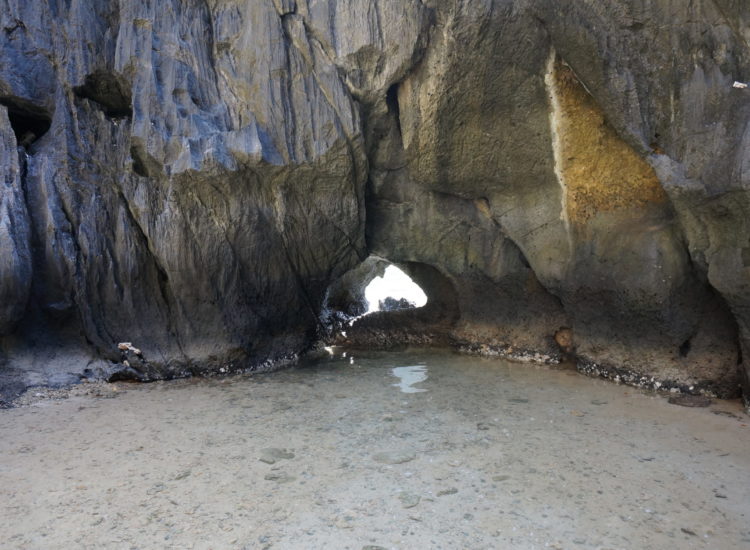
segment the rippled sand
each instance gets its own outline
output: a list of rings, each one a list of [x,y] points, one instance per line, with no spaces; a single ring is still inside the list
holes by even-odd
[[[668,404],[666,398],[563,371],[434,351],[371,354],[332,358],[277,373],[209,380],[187,380],[145,385],[119,384],[104,397],[78,396],[0,412],[0,545],[4,548],[196,548],[362,549],[368,547],[409,549],[556,548],[678,548],[727,549],[750,548],[750,421],[737,402],[721,402],[706,409],[690,409]]]

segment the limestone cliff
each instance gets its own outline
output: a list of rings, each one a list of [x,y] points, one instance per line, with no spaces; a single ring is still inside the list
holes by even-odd
[[[548,0],[164,0],[43,1],[0,0],[0,370],[5,396],[31,384],[72,381],[81,376],[155,378],[193,372],[252,367],[299,352],[317,336],[328,287],[372,254],[404,266],[420,279],[435,306],[427,311],[454,342],[555,352],[555,331],[571,327],[580,367],[615,376],[622,373],[730,395],[736,393],[750,339],[750,90],[732,86],[750,80],[750,6],[739,0],[563,2]],[[133,342],[143,356],[118,350],[119,342]],[[430,325],[423,311],[417,327]]]

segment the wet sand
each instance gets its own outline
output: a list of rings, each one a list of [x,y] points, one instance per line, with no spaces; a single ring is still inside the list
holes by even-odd
[[[399,353],[370,353],[325,360],[270,374],[187,380],[141,385],[119,383],[100,390],[100,396],[80,394],[0,412],[0,545],[4,548],[116,548],[442,549],[538,548],[662,549],[681,548],[726,549],[750,548],[750,421],[738,402],[719,402],[706,409],[671,406],[664,397],[565,371],[434,351]]]

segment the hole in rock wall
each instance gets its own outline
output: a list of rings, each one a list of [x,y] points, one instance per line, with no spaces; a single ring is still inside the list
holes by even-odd
[[[83,85],[74,88],[74,92],[80,97],[94,101],[104,112],[108,117],[117,118],[132,117],[132,102],[130,86],[122,76],[104,71],[98,71],[86,76]]]
[[[396,266],[384,258],[373,255],[342,276],[329,287],[323,315],[321,320],[329,337],[329,342],[364,347],[384,347],[422,342],[438,343],[461,316],[456,292],[451,280],[437,268],[421,262],[401,262]]]
[[[365,288],[365,295],[368,305],[367,313],[372,313],[378,311],[388,311],[423,307],[427,302],[427,297],[423,290],[405,273],[394,265],[389,265],[385,270],[382,276],[375,276]]]
[[[392,311],[419,308],[427,304],[428,300],[424,284],[418,284],[400,268],[377,256],[370,256],[356,267],[343,275],[329,287],[325,305],[325,310],[334,324],[350,326],[355,320],[379,311]]]
[[[163,166],[153,157],[149,154],[144,143],[140,140],[134,139],[130,150],[132,161],[132,166],[133,172],[142,177],[157,177],[163,174]]]
[[[388,110],[395,118],[399,134],[401,134],[400,108],[398,101],[398,82],[389,87],[386,93],[386,103]]]
[[[8,110],[8,117],[16,138],[17,144],[22,147],[27,148],[49,130],[51,126],[51,115],[44,109],[36,106],[25,100],[11,97],[1,97],[0,104],[6,106]]]

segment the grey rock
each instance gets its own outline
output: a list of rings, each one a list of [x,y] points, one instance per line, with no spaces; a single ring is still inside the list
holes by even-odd
[[[592,11],[588,2],[557,3],[541,0],[522,2],[435,4],[435,20],[442,31],[432,37],[421,62],[399,85],[390,109],[384,109],[370,148],[371,197],[368,203],[368,243],[373,253],[397,263],[417,262],[436,267],[455,290],[460,319],[447,332],[458,341],[497,342],[556,355],[551,336],[562,326],[572,327],[576,355],[583,360],[631,369],[641,375],[693,385],[704,383],[723,396],[735,394],[738,382],[736,334],[732,319],[744,307],[738,248],[720,235],[735,239],[731,226],[744,235],[745,205],[739,166],[746,162],[747,101],[730,84],[750,52],[739,30],[747,17],[747,8],[721,9],[707,1],[666,15],[663,2],[599,4]],[[568,100],[589,112],[590,120],[607,127],[597,159],[612,158],[610,169],[586,160],[588,153],[575,129],[586,120],[564,119]],[[608,187],[587,186],[577,170],[599,170]],[[725,46],[709,51],[696,33],[708,34]],[[668,44],[682,43],[676,67],[665,60],[674,52]],[[709,147],[698,126],[711,126]],[[744,321],[738,318],[741,342],[745,341]],[[647,180],[649,193],[635,192]],[[691,61],[697,54],[702,60],[697,68]],[[693,29],[684,22],[701,20]],[[714,17],[727,25],[713,26]],[[703,101],[709,93],[717,103]]]
[[[16,139],[9,120],[7,108],[0,106],[0,158],[4,159],[0,167],[0,256],[2,260],[0,264],[0,336],[10,333],[22,319],[30,294],[32,277],[31,238],[31,227],[21,181],[22,172],[25,162],[25,152],[16,152]]]
[[[326,287],[364,254],[363,196],[366,171],[359,108],[316,38],[306,35],[302,21],[283,21],[270,2],[210,6],[192,1],[164,9],[137,1],[100,3],[95,6],[5,4],[0,10],[23,23],[0,43],[0,104],[51,118],[50,130],[27,147],[27,168],[20,171],[15,155],[2,154],[3,183],[0,240],[4,259],[0,281],[2,300],[0,335],[15,329],[14,336],[1,342],[2,356],[21,379],[38,375],[44,383],[49,371],[78,361],[82,366],[97,358],[118,361],[117,342],[136,341],[150,361],[118,376],[145,380],[218,370],[262,367],[300,352],[314,335]],[[50,61],[48,52],[63,52],[76,63]],[[13,151],[6,122],[2,122],[3,150]],[[69,356],[53,366],[48,359]],[[32,339],[44,343],[31,349]]]
[[[737,360],[750,356],[750,152],[750,91],[731,87],[750,63],[750,7],[736,0],[571,2],[545,0],[351,1],[266,0],[257,2],[22,2],[0,0],[0,399],[5,400],[32,383],[45,384],[60,374],[151,380],[193,374],[266,368],[295,356],[331,327],[361,313],[363,281],[386,261],[400,265],[429,295],[427,307],[365,316],[348,331],[350,341],[368,344],[427,343],[477,344],[559,357],[553,335],[569,327],[572,341],[564,353],[603,372],[628,372],[637,385],[641,377],[734,397],[741,382],[750,396],[749,369]],[[135,341],[147,359],[123,368],[117,342]],[[377,258],[349,276],[368,257]]]
[[[402,507],[406,509],[412,508],[417,506],[421,500],[420,496],[412,493],[406,492],[402,492],[397,496],[401,502]]]
[[[371,256],[337,280],[329,287],[325,305],[328,312],[338,312],[345,316],[344,320],[348,321],[352,318],[366,313],[368,309],[368,303],[365,297],[365,289],[370,282],[377,277],[382,277],[388,264],[385,260]]]
[[[264,479],[270,481],[274,481],[280,484],[284,483],[288,483],[296,480],[296,477],[284,472],[272,472],[264,476]]]
[[[394,450],[390,451],[385,451],[377,453],[372,456],[373,460],[380,463],[394,465],[409,462],[415,459],[416,455],[413,451],[405,450]]]
[[[279,460],[285,460],[292,459],[296,456],[294,453],[287,450],[288,449],[270,448],[265,448],[261,450],[259,460],[268,464],[275,464]]]

